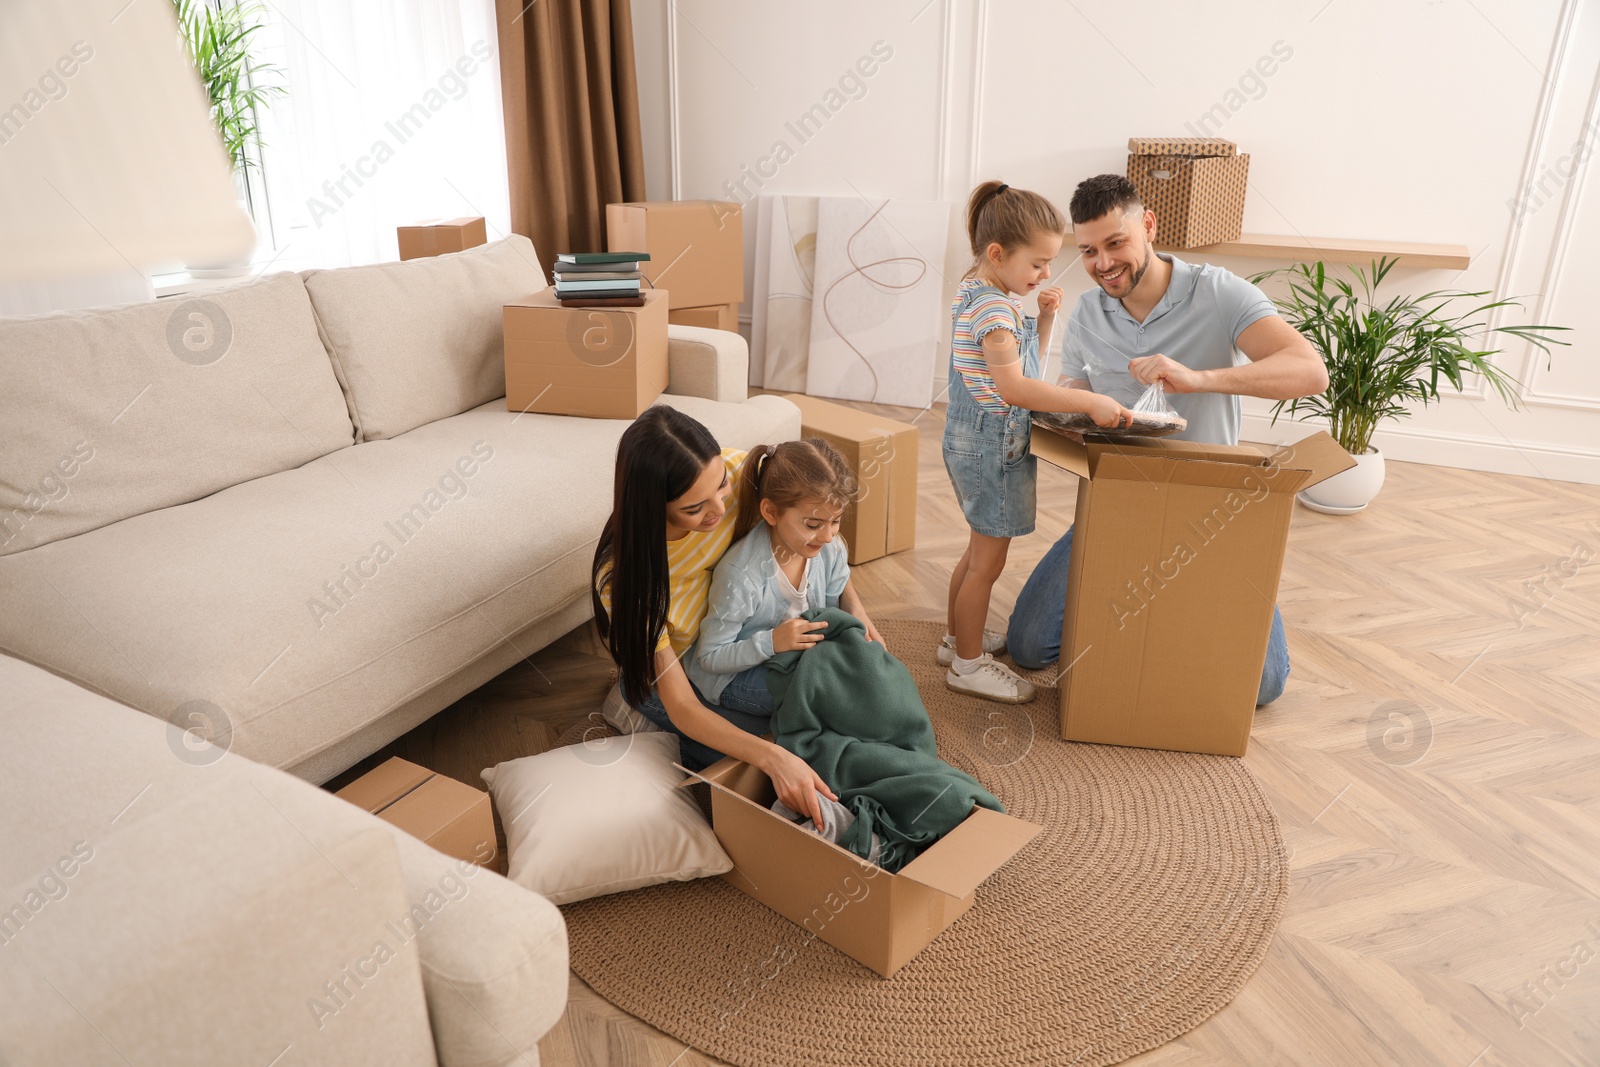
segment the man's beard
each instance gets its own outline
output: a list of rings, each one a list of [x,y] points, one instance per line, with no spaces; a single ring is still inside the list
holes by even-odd
[[[1153,259],[1153,249],[1147,244],[1144,260],[1137,269],[1131,269],[1129,283],[1126,295],[1131,295],[1145,275]]]

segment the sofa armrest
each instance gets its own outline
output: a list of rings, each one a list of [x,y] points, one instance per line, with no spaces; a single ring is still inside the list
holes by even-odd
[[[669,395],[697,396],[716,401],[738,403],[748,398],[748,347],[743,337],[730,331],[679,325],[668,325]]]

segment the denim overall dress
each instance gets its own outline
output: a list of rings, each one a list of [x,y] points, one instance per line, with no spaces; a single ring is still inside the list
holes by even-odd
[[[945,464],[965,519],[973,530],[989,536],[1009,538],[1026,535],[1034,531],[1036,518],[1036,458],[1030,453],[1031,411],[1014,405],[1004,412],[984,409],[973,397],[955,364],[953,353],[948,372],[948,407],[942,448]],[[1037,322],[1033,316],[1023,316],[1018,339],[1024,376],[1040,377]],[[973,301],[984,294],[998,291],[986,286],[974,286],[955,307],[955,317],[965,314]]]

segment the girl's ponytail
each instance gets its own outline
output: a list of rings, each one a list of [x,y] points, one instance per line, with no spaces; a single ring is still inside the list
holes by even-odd
[[[761,519],[759,508],[763,476],[775,450],[775,446],[760,444],[749,450],[741,471],[740,506],[732,535],[734,542],[742,539]]]
[[[969,277],[983,259],[989,246],[998,243],[1007,253],[1025,245],[1041,234],[1063,235],[1069,227],[1066,218],[1048,199],[1032,191],[1014,188],[996,179],[980,183],[972,192],[967,207],[967,230],[975,265],[968,271]]]
[[[750,494],[742,499],[733,539],[743,538],[761,519],[759,505],[762,500],[770,501],[780,509],[786,509],[807,500],[821,500],[833,507],[846,507],[858,494],[858,483],[850,466],[837,451],[822,438],[809,438],[772,445],[758,445],[747,456],[743,470],[741,491]]]

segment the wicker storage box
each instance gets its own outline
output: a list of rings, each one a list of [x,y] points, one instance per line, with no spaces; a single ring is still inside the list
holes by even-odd
[[[1155,213],[1157,221],[1156,243],[1161,247],[1184,249],[1238,240],[1241,234],[1249,161],[1248,154],[1238,154],[1234,142],[1213,138],[1130,138],[1127,176],[1141,193],[1145,206]]]

